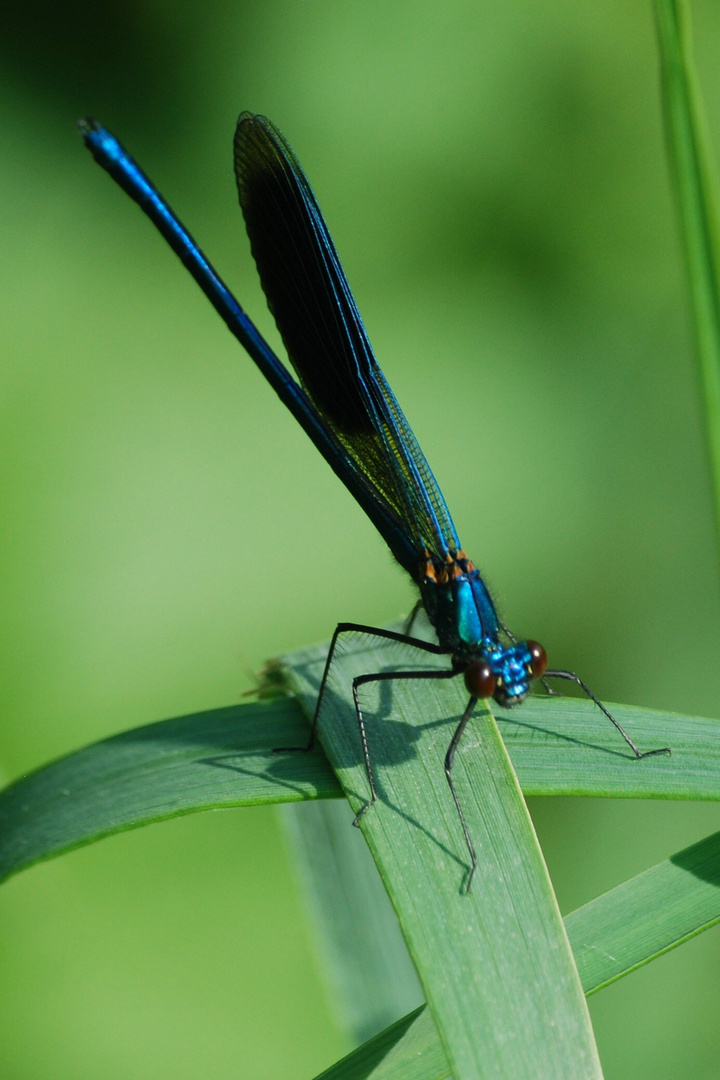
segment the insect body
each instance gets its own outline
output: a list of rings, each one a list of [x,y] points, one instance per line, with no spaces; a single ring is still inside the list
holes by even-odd
[[[515,706],[525,699],[533,678],[556,677],[575,681],[611,720],[637,757],[644,756],[614,718],[573,672],[548,670],[545,649],[535,641],[516,641],[503,629],[482,576],[463,551],[443,496],[413,433],[376,360],[324,220],[302,168],[282,134],[265,117],[245,113],[239,118],[234,145],[235,170],[241,206],[262,285],[297,379],[275,355],[152,183],[107,129],[90,120],[80,123],[83,138],[95,157],[153,221],[257,365],[385,539],[394,556],[418,586],[422,603],[437,636],[437,643],[353,623],[341,623],[335,631],[321,685],[311,738],[312,745],[336,643],[340,634],[360,631],[409,644],[428,653],[450,656],[448,670],[367,673],[353,679],[353,692],[371,796],[355,821],[378,799],[359,695],[360,688],[370,682],[401,678],[463,678],[470,698],[446,753],[445,769],[471,859],[467,888],[478,864],[451,773],[455,752],[478,698],[494,698],[501,706]]]

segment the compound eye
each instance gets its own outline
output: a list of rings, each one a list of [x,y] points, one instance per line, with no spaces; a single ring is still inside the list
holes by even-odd
[[[539,643],[529,639],[526,644],[531,656],[530,668],[533,678],[541,678],[547,669],[548,664],[548,660],[546,652],[543,646]]]
[[[467,667],[464,673],[465,687],[473,697],[482,698],[491,698],[496,690],[496,678],[489,664],[482,660],[476,660]]]

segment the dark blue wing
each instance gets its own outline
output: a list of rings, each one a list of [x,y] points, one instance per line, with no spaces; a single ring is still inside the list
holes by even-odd
[[[418,565],[405,567],[415,577],[425,550],[440,558],[460,548],[455,529],[432,472],[372,352],[370,344],[330,236],[310,186],[292,150],[277,129],[266,118],[246,113],[240,117],[235,138],[235,168],[241,205],[262,285],[289,357],[303,387],[326,424],[366,478],[370,491],[397,513],[418,556]]]

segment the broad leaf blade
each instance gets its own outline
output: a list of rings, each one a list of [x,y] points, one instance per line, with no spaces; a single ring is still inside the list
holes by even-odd
[[[323,754],[273,755],[273,746],[296,745],[307,738],[307,726],[295,701],[284,699],[215,710],[145,726],[97,743],[50,764],[25,777],[0,792],[0,881],[39,861],[124,830],[199,810],[340,795],[338,785]]]
[[[593,993],[659,956],[720,921],[720,833],[716,833],[618,886],[568,915],[565,922],[586,993]]]
[[[191,812],[215,808],[341,796],[341,790],[322,752],[273,754],[273,746],[302,745],[307,738],[308,724],[298,703],[285,698],[209,711],[141,727],[81,749],[22,778],[0,792],[0,881],[35,863],[117,832]],[[615,732],[592,702],[534,697],[513,713],[498,716],[498,724],[525,795],[570,795],[720,800],[720,721],[613,705],[613,712],[644,748],[671,745],[673,755],[634,761]],[[423,715],[438,717],[456,715],[465,704],[459,680],[423,686]],[[320,664],[327,650],[319,645],[312,653]],[[370,662],[385,663],[388,658],[379,651]],[[305,717],[312,709],[312,694],[305,702]]]
[[[423,1006],[395,1023],[318,1076],[315,1080],[450,1080],[452,1074],[431,1013]]]
[[[422,1003],[423,995],[390,901],[362,835],[351,827],[353,816],[345,800],[320,800],[312,803],[284,805],[281,816],[296,857],[296,863],[328,987],[330,1002],[339,1024],[351,1035],[353,1046],[364,1042]]]
[[[574,698],[550,698],[534,696],[512,712],[498,712],[498,724],[525,795],[561,795],[706,800],[720,800],[720,721],[612,703],[606,705],[643,751],[669,746],[671,753],[637,759],[598,708],[590,701]],[[462,700],[461,689],[454,690]]]
[[[545,694],[497,719],[524,793],[629,795],[716,798],[720,795],[719,723],[613,705],[613,709],[643,745],[656,746],[669,742],[674,748],[673,756],[636,761],[602,713],[591,701],[549,699]],[[339,830],[332,843],[323,842],[322,835],[307,840],[313,851],[300,857],[299,866],[310,898],[309,911],[326,959],[326,974],[332,998],[360,1042],[409,1010],[417,999],[407,1002],[404,980],[396,978],[405,966],[397,960],[398,943],[384,915],[385,906],[363,873],[349,885],[347,876],[355,871],[355,860],[368,853],[365,844],[359,848],[346,836],[347,820],[344,813],[338,817]],[[428,711],[454,708],[459,712],[466,702],[460,679],[453,685],[423,686],[424,704]],[[343,809],[339,804],[324,802],[317,807],[325,821]],[[309,807],[288,806],[286,811],[302,822]],[[387,961],[392,954],[391,973],[387,973]]]
[[[491,714],[479,706],[468,735],[456,758],[454,773],[481,868],[470,896],[463,892],[468,856],[442,765],[455,714],[432,713],[423,686],[402,679],[368,697],[368,735],[380,798],[362,819],[363,830],[394,905],[455,1076],[464,1080],[488,1076],[558,1080],[601,1075],[584,999],[560,916],[527,811]],[[367,783],[350,690],[353,673],[382,670],[388,661],[388,650],[371,649],[339,660],[322,712],[321,741],[356,813],[366,802]],[[289,681],[308,706],[315,696],[323,665],[316,649],[293,655]]]
[[[566,917],[565,921],[585,992],[591,994],[720,921],[720,832],[687,849],[604,894]],[[322,1074],[317,1080],[449,1080],[450,1068],[430,1012],[423,1008],[405,1017]]]

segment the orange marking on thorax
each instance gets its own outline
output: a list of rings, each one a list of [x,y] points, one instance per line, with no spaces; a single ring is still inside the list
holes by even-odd
[[[440,563],[432,557],[428,551],[425,552],[425,559],[421,564],[421,570],[426,581],[430,581],[440,585],[446,585],[452,580],[456,580],[460,577],[475,570],[474,564],[468,558],[464,551],[458,550],[454,555],[448,552],[444,557],[444,561]]]

